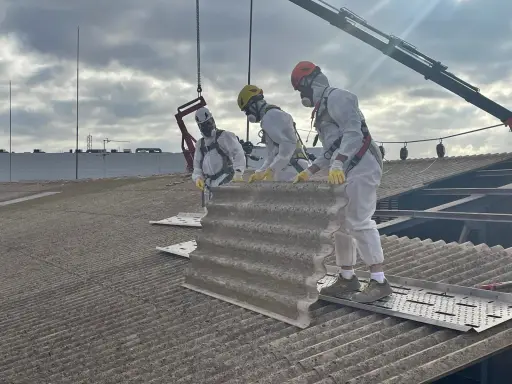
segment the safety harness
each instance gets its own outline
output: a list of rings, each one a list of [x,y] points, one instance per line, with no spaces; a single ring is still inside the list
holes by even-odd
[[[300,159],[308,160],[307,154],[305,153],[305,149],[301,139],[297,131],[295,122],[293,122],[294,129],[297,139],[297,146],[289,162],[289,164],[299,173],[305,170],[298,162]],[[272,104],[267,104],[265,107],[265,113],[272,109],[282,110],[280,107]],[[265,133],[262,129],[262,142],[264,142]],[[279,145],[276,143],[277,147]]]
[[[222,167],[220,171],[213,175],[205,174],[205,176],[211,180],[215,180],[225,174],[229,174],[228,175],[225,180],[227,181],[231,179],[234,175],[235,171],[234,170],[232,161],[228,155],[223,151],[218,143],[219,136],[225,131],[218,129],[215,135],[215,140],[212,144],[207,146],[205,143],[204,137],[200,139],[200,149],[202,156],[200,162],[200,166],[203,170],[203,164],[206,153],[216,149],[223,161]]]
[[[346,174],[358,164],[368,150],[372,153],[382,168],[382,163],[378,155],[372,145],[372,138],[365,120],[361,120],[361,131],[363,136],[362,145],[358,152],[352,158],[345,172]],[[323,94],[319,101],[316,104],[312,112],[311,117],[312,125],[316,127],[318,122],[322,121],[331,123],[335,125],[339,128],[339,126],[335,120],[329,114],[327,106],[327,100],[331,92],[337,88],[331,88],[325,97]],[[324,153],[324,157],[329,160],[331,159],[334,152],[340,147],[343,135],[336,139],[333,143]],[[318,111],[323,103],[325,107],[319,116]],[[327,88],[323,91],[325,92]]]

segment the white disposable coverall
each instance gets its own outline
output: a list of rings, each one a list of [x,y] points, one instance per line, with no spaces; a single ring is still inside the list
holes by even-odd
[[[377,192],[382,176],[382,157],[378,146],[372,141],[371,147],[367,150],[361,161],[346,174],[346,182],[345,191],[348,201],[344,211],[345,230],[356,240],[358,253],[364,262],[368,265],[378,264],[384,261],[379,232],[376,228],[376,224],[372,217],[376,208]],[[328,150],[336,139],[342,136],[340,147],[333,153],[330,160],[321,155],[312,163],[321,169],[329,167],[339,153],[348,157],[343,166],[345,172],[351,159],[361,149],[363,138],[361,130],[361,121],[365,118],[360,110],[357,96],[346,90],[327,87],[314,81],[313,86],[314,93],[313,102],[320,100],[321,95],[328,96],[327,107],[330,116],[339,126],[330,121],[318,121],[316,128],[324,150]],[[336,248],[336,257],[338,266],[351,266],[356,263],[355,254]],[[319,109],[319,115],[323,112],[324,107]]]
[[[292,116],[286,112],[275,108],[268,110],[263,116],[260,123],[260,127],[264,130],[265,134],[267,152],[267,156],[264,161],[258,172],[263,172],[270,168],[274,171],[274,181],[293,181],[298,171],[289,163],[297,148],[297,138],[294,127]],[[298,163],[303,169],[307,169],[310,165],[309,161],[299,158]]]
[[[205,186],[215,187],[224,184],[225,179],[230,175],[226,172],[215,180],[211,180],[205,175],[213,175],[222,170],[223,162],[222,156],[214,149],[206,152],[201,169],[201,164],[202,154],[200,150],[200,140],[196,144],[193,165],[192,181],[195,183],[200,176],[205,180]],[[241,145],[235,134],[228,131],[223,131],[217,141],[220,147],[230,158],[233,164],[233,170],[240,170],[242,174],[245,170],[246,161],[245,160],[245,154]],[[205,145],[208,146],[214,143],[217,131],[215,128],[212,132],[212,137],[203,137],[205,141]],[[211,196],[206,187],[205,188],[205,203]]]

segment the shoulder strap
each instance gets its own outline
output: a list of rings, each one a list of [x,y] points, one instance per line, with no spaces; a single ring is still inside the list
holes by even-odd
[[[335,124],[337,125],[331,117],[328,111],[328,99],[329,95],[337,88],[331,88],[327,94],[326,96],[322,95],[322,96],[321,100],[317,103],[318,107],[315,108],[313,112],[314,114],[315,124],[319,119],[319,118],[325,116],[323,115],[327,114],[329,120],[330,120]],[[322,112],[321,115],[318,115],[318,109],[319,111],[321,105],[324,105],[325,107]]]
[[[207,151],[208,153],[208,149],[206,146],[204,138],[202,137],[200,140],[200,149],[204,157]],[[216,131],[216,141],[217,141],[220,136],[224,131],[219,129],[217,130]],[[210,146],[212,149],[215,148],[217,143],[215,141],[212,146]]]
[[[222,149],[220,145],[217,141],[221,135],[224,131],[225,130],[217,130],[216,135],[216,141],[214,144],[214,148],[216,149],[223,159],[229,163],[231,162],[231,160],[227,154]]]
[[[205,142],[204,138],[201,138],[200,141],[199,146],[201,154],[202,155],[200,161],[200,165],[201,171],[203,167],[203,163],[205,155],[207,151],[205,146]]]
[[[205,142],[204,138],[201,138],[200,141],[200,150],[203,156],[203,158],[207,150],[206,149]]]
[[[264,109],[266,114],[269,110],[275,109],[282,110],[281,108],[276,105],[271,104],[267,104]],[[265,144],[266,144],[266,134],[264,130],[263,129],[260,131],[262,134],[260,143]],[[278,144],[276,143],[275,143],[276,145]]]
[[[217,141],[220,136],[224,131],[224,130],[217,129],[216,134],[216,139]]]

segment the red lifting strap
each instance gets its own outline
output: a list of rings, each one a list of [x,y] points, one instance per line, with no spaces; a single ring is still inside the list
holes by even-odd
[[[181,148],[186,161],[187,171],[192,173],[193,169],[193,159],[195,150],[195,146],[196,140],[188,131],[183,120],[184,117],[196,111],[201,107],[206,106],[206,102],[202,96],[199,97],[189,102],[178,107],[178,112],[175,116],[178,125],[180,129],[182,135]]]

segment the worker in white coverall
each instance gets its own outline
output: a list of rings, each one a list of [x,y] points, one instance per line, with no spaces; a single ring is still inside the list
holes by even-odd
[[[382,176],[382,158],[379,148],[372,139],[365,121],[365,117],[360,110],[357,96],[347,90],[330,87],[328,80],[319,67],[307,60],[297,63],[291,74],[292,87],[300,93],[303,105],[313,109],[312,118],[324,151],[323,156],[319,156],[308,169],[300,173],[294,182],[306,181],[312,175],[322,169],[329,167],[329,183],[334,184],[346,184],[344,189],[348,202],[344,209],[344,229],[356,242],[356,248],[352,248],[352,239],[342,232],[336,232],[334,236],[335,244],[336,261],[340,273],[334,284],[321,290],[321,294],[333,296],[351,294],[352,300],[364,303],[376,301],[392,294],[392,290],[384,275],[383,266],[384,257],[379,234],[375,222],[372,218],[376,208],[377,192]],[[370,270],[370,282],[364,290],[359,292],[361,285],[354,271],[356,260],[356,250]]]
[[[231,132],[218,129],[211,113],[206,107],[202,107],[195,112],[195,119],[201,133],[202,137],[196,144],[194,156],[192,179],[198,188],[203,191],[204,205],[212,198],[210,187],[214,187],[233,182],[242,182],[246,163],[245,154],[241,145],[235,134]]]
[[[248,117],[250,123],[259,123],[263,133],[262,141],[266,144],[267,151],[267,155],[262,165],[255,173],[251,175],[248,181],[250,183],[256,181],[286,181],[291,182],[295,179],[296,175],[306,169],[311,164],[302,146],[298,140],[294,122],[292,116],[277,106],[269,104],[264,99],[263,92],[259,87],[252,85],[246,85],[240,92],[237,101],[239,107]]]

